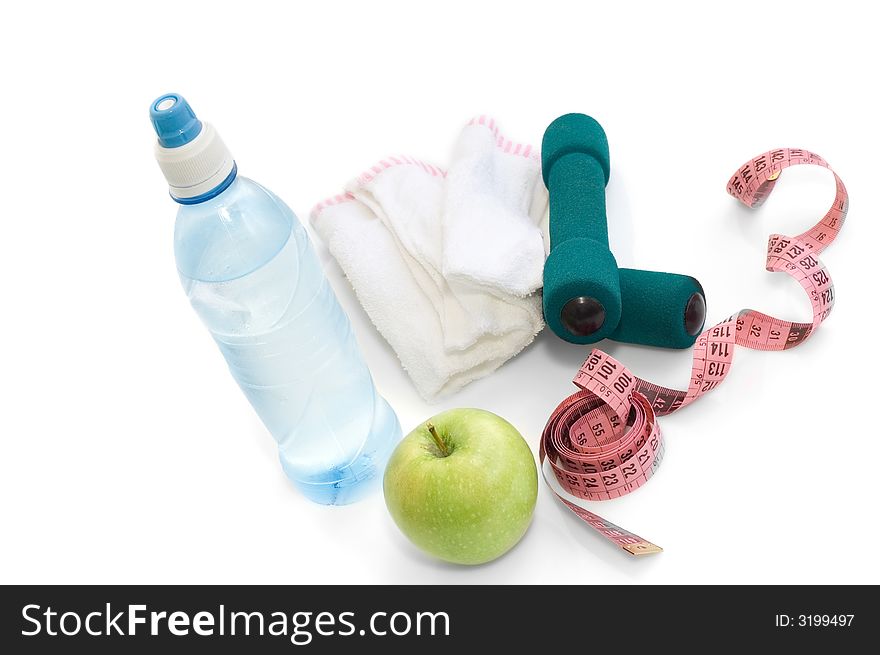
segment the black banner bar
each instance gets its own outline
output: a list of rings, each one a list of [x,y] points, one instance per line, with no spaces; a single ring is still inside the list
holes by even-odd
[[[491,645],[493,650],[504,648],[520,654],[534,647],[536,655],[549,649],[594,651],[601,646],[620,652],[639,646],[662,648],[698,647],[709,653],[718,648],[766,648],[825,647],[837,649],[873,641],[880,630],[880,611],[874,587],[582,587],[332,586],[210,586],[188,587],[144,586],[3,586],[0,608],[3,653],[129,653],[134,652],[191,653],[225,651],[256,653],[335,652],[366,647],[385,653],[450,653],[449,647]]]

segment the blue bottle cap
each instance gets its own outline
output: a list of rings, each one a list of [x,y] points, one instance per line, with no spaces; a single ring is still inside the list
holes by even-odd
[[[160,143],[163,147],[172,148],[182,146],[196,138],[202,130],[202,123],[198,119],[189,104],[181,95],[174,93],[168,93],[159,97],[151,104],[150,117]]]

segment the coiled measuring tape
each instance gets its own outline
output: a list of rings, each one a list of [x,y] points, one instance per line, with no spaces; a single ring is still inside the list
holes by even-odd
[[[735,345],[761,350],[785,350],[803,343],[829,315],[835,301],[832,280],[817,255],[835,240],[844,222],[848,207],[848,197],[844,184],[823,158],[806,150],[782,148],[762,154],[741,166],[728,182],[727,192],[751,208],[759,206],[771,192],[782,170],[793,165],[819,165],[831,171],[836,181],[836,194],[833,205],[816,225],[794,238],[775,233],[769,237],[766,266],[769,272],[784,272],[796,279],[810,298],[813,311],[812,323],[799,323],[782,320],[751,309],[743,309],[700,334],[695,343],[692,373],[687,391],[657,385],[637,377],[622,364],[599,349],[594,349],[573,380],[581,390],[565,399],[553,412],[543,432],[540,447],[541,467],[547,459],[561,488],[572,496],[587,500],[604,500],[619,497],[639,488],[653,475],[662,460],[664,444],[657,417],[677,411],[718,387],[730,372]],[[591,527],[634,556],[659,552],[663,549],[571,502],[553,490],[560,500]]]

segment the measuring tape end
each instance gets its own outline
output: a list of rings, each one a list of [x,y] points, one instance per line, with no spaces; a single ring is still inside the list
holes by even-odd
[[[652,543],[644,541],[634,544],[626,544],[622,547],[633,556],[641,556],[654,554],[663,552],[662,548]]]

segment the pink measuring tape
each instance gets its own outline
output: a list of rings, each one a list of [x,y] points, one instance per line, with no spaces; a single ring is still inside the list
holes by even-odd
[[[774,233],[769,239],[766,267],[769,272],[785,272],[797,280],[811,299],[813,314],[812,323],[789,322],[746,308],[703,332],[696,340],[691,378],[687,392],[650,383],[634,375],[625,366],[599,349],[594,349],[573,380],[581,390],[565,399],[553,412],[543,432],[540,447],[540,461],[548,460],[562,489],[576,497],[587,500],[603,500],[619,497],[641,487],[655,472],[663,456],[663,441],[657,417],[678,411],[719,386],[730,371],[735,345],[762,350],[784,350],[803,344],[829,314],[834,304],[833,283],[817,255],[834,241],[845,220],[849,199],[843,183],[820,156],[805,150],[782,148],[765,153],[744,164],[728,182],[727,191],[749,207],[758,207],[771,192],[782,170],[790,166],[805,164],[825,167],[835,176],[836,194],[833,205],[816,225],[794,238]],[[634,556],[660,552],[659,547],[577,505],[553,491],[564,504],[599,533]]]

